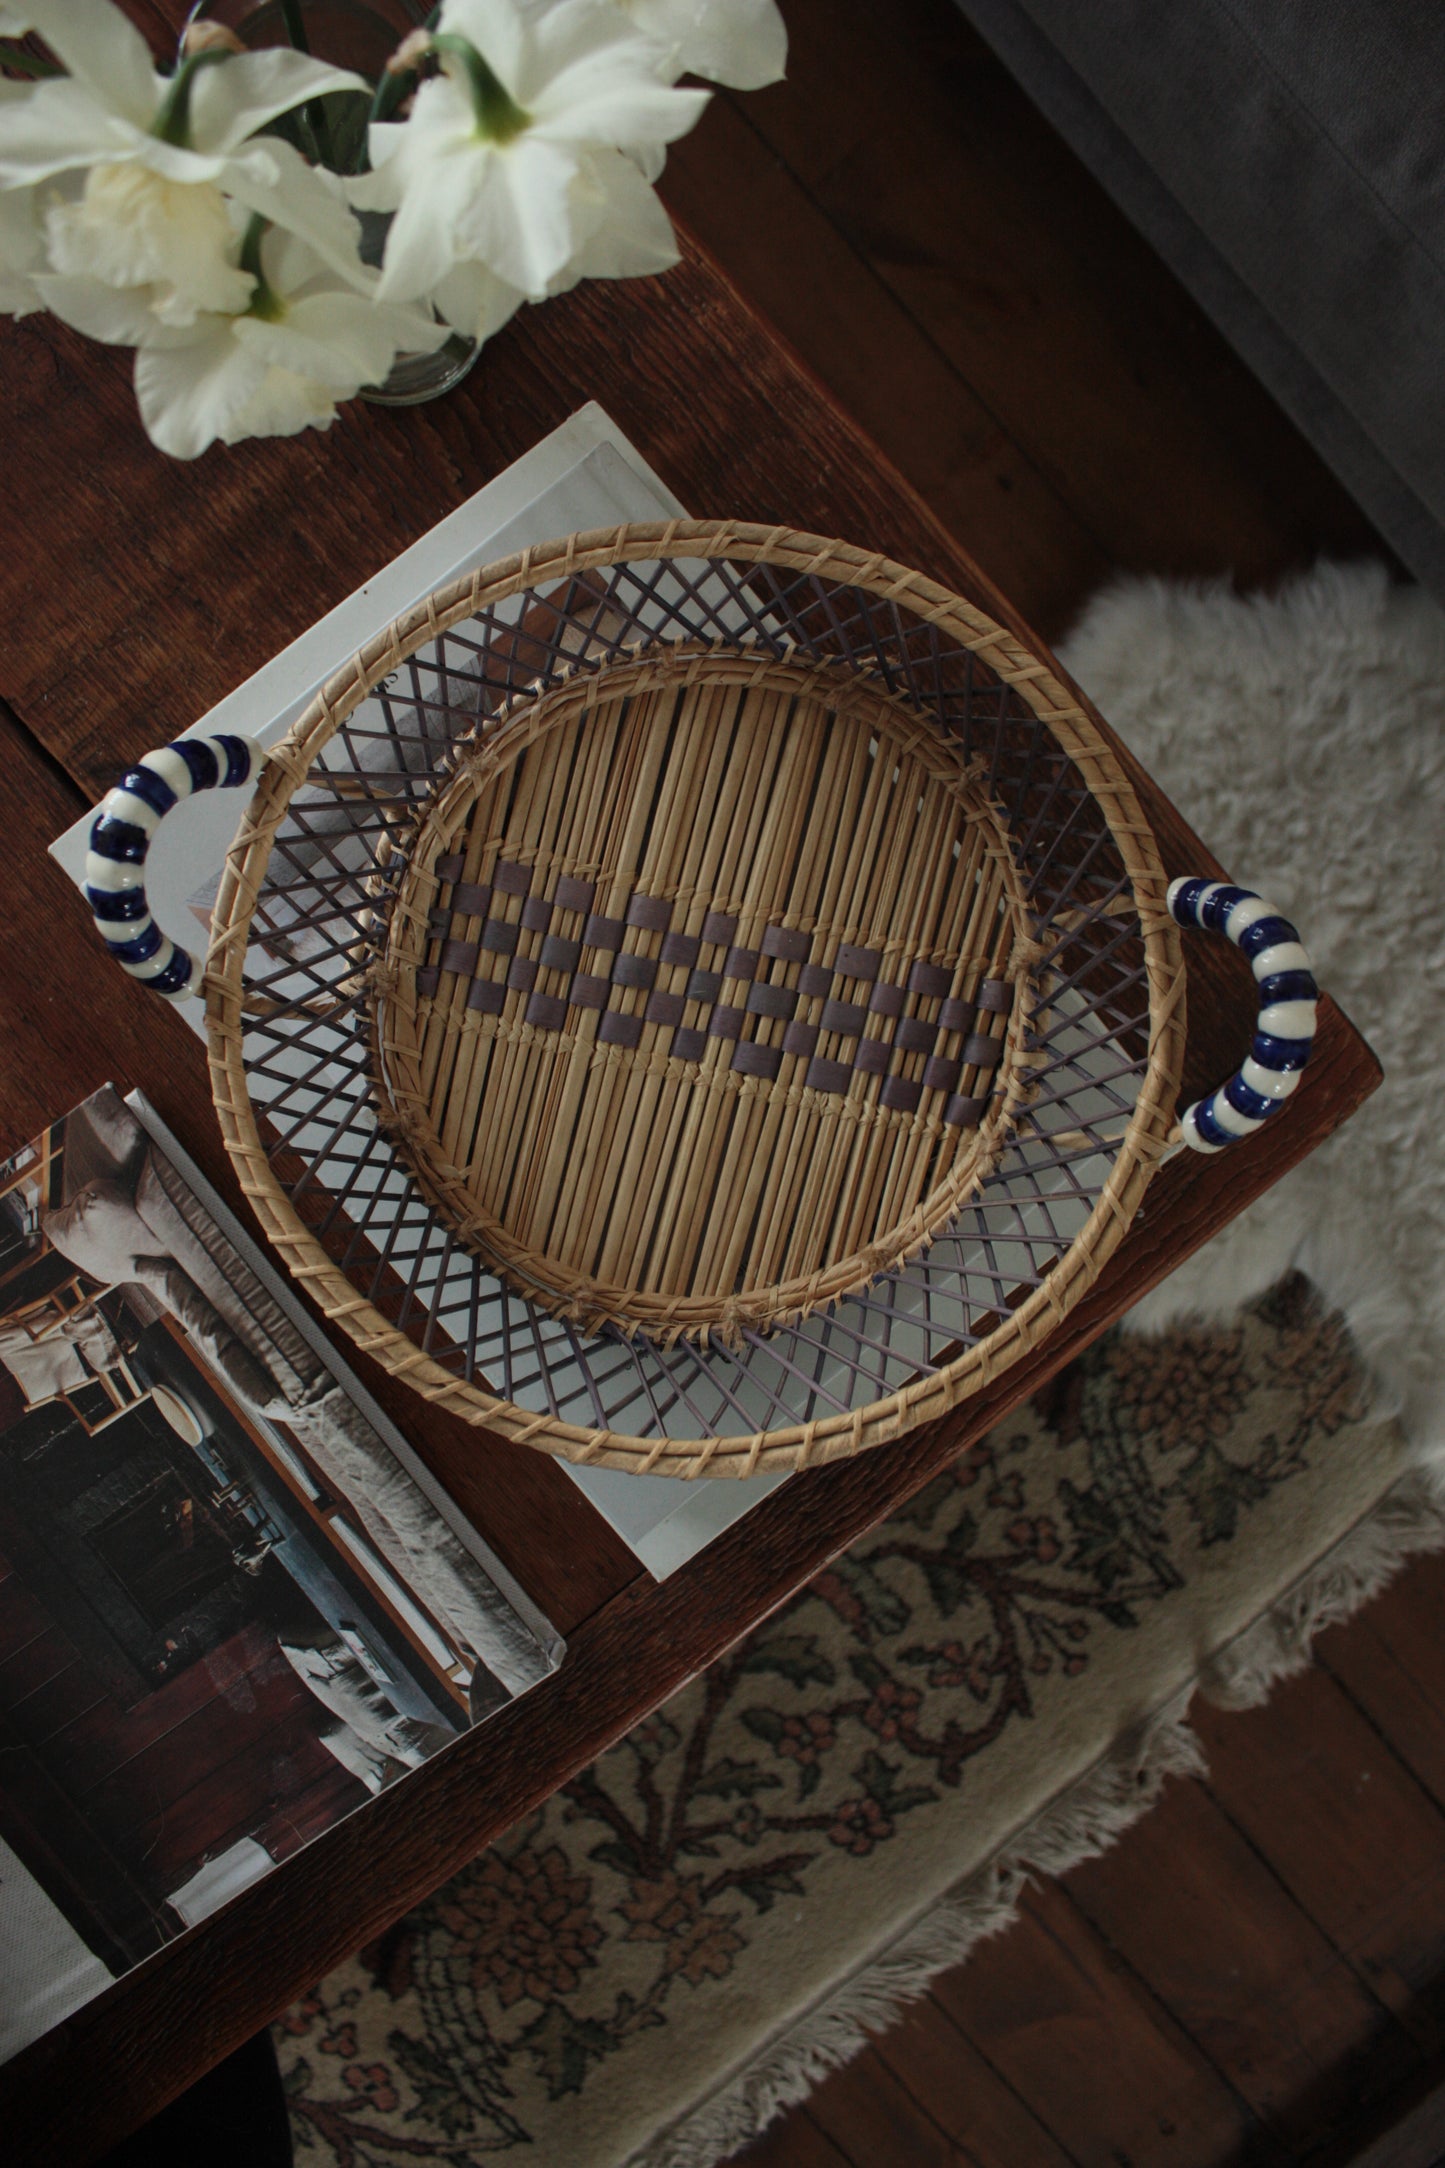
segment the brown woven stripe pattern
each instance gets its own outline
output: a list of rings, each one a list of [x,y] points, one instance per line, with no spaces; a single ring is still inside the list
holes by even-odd
[[[742,523],[668,521],[565,538],[466,576],[383,630],[331,681],[268,759],[220,885],[206,978],[213,1090],[224,1141],[266,1232],[327,1315],[426,1398],[540,1449],[637,1472],[746,1475],[849,1455],[942,1414],[1047,1335],[1091,1283],[1130,1224],[1172,1129],[1183,1047],[1185,979],[1156,847],[1118,758],[1041,655],[928,578],[846,544]]]
[[[988,1097],[958,1091],[965,1066],[992,1073],[1003,1055],[1002,1038],[989,1032],[989,1018],[1011,1011],[1014,991],[1007,980],[983,979],[973,999],[955,993],[956,973],[922,959],[906,965],[901,979],[883,979],[884,949],[838,941],[826,963],[818,940],[795,929],[765,925],[755,949],[736,947],[739,914],[707,911],[698,934],[668,933],[674,906],[636,890],[621,917],[593,912],[598,883],[562,875],[551,895],[532,892],[532,869],[499,859],[488,885],[463,880],[464,859],[457,853],[436,862],[444,903],[428,917],[430,961],[414,973],[418,995],[435,997],[446,973],[467,981],[465,1007],[485,1017],[507,1013],[509,993],[527,997],[520,1019],[540,1031],[561,1032],[572,1009],[599,1010],[598,1043],[636,1050],[647,1024],[669,1028],[668,1055],[697,1063],[714,1037],[738,1042],[730,1064],[736,1073],[776,1082],[786,1056],[807,1063],[801,1080],[808,1089],[843,1095],[859,1073],[883,1075],[878,1104],[891,1111],[914,1113],[927,1091],[945,1094],[940,1118],[952,1127],[977,1128]],[[785,1021],[789,1027],[775,1046],[745,1036],[750,1016]],[[641,989],[648,995],[641,1013],[613,1005],[620,988]],[[857,1045],[840,1059],[817,1055],[825,1034]],[[509,894],[525,898],[516,920],[491,914]],[[918,1053],[928,1056],[917,1078],[903,1074],[897,1058]],[[629,932],[637,929],[663,936],[621,953]],[[817,1022],[800,1020],[799,1010],[807,1001],[822,1001]],[[877,1037],[863,1037],[873,1016],[892,1021]],[[903,1014],[911,995],[934,1014]],[[950,1036],[962,1040],[957,1055],[936,1051]],[[770,962],[799,968],[760,977]],[[669,991],[658,980],[670,971],[680,974]]]

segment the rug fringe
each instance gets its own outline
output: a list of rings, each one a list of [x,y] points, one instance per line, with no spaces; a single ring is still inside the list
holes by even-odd
[[[1275,1684],[1306,1667],[1316,1633],[1351,1616],[1417,1552],[1445,1548],[1445,1483],[1428,1469],[1412,1469],[1371,1511],[1257,1620],[1207,1662],[1196,1679],[1057,1797],[989,1861],[756,2055],[716,2093],[630,2156],[625,2168],[715,2168],[865,2046],[868,2034],[886,2029],[937,1975],[1015,1919],[1019,1897],[1034,1873],[1057,1875],[1106,1850],[1155,1803],[1168,1776],[1205,1775],[1206,1757],[1185,1715],[1196,1688],[1217,1705],[1236,1709],[1259,1704]]]
[[[1347,1619],[1385,1585],[1413,1553],[1445,1548],[1445,1479],[1437,1468],[1416,1467],[1389,1490],[1370,1514],[1248,1628],[1203,1665],[1197,1683],[1206,1701],[1225,1709],[1243,1709],[1261,1705],[1277,1683],[1304,1670],[1312,1660],[1312,1641],[1322,1629]]]

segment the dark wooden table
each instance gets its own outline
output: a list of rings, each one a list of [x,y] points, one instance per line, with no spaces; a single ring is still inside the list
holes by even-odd
[[[6,521],[0,685],[9,894],[0,975],[7,1027],[0,1081],[0,1150],[9,1150],[104,1081],[143,1088],[224,1193],[237,1196],[211,1114],[200,1044],[175,1016],[122,984],[45,847],[138,753],[174,734],[578,406],[598,398],[693,512],[785,522],[890,551],[1027,632],[987,575],[990,535],[970,533],[966,552],[700,251],[661,281],[590,285],[515,322],[457,394],[408,413],[356,407],[327,434],[219,451],[181,467],[151,450],[135,418],[127,356],[90,346],[45,316],[2,327]],[[1378,1081],[1374,1057],[1327,1001],[1315,1059],[1287,1118],[1227,1158],[1179,1157],[1157,1178],[1137,1226],[1056,1337],[950,1418],[899,1443],[795,1479],[661,1587],[653,1583],[555,1465],[421,1407],[363,1362],[367,1382],[497,1549],[570,1638],[558,1676],[339,1825],[0,2070],[0,2124],[11,2164],[86,2162],[151,2113],[545,1796],[922,1484],[1350,1114]],[[1189,947],[1190,1090],[1218,1082],[1246,1045],[1252,1010],[1248,970],[1222,943]],[[1170,873],[1219,869],[1171,806],[1137,769],[1135,778]]]

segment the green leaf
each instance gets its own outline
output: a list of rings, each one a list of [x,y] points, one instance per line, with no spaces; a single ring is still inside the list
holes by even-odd
[[[677,1839],[676,1848],[678,1852],[709,1858],[720,1857],[719,1846],[711,1841],[685,1835]]]
[[[925,1561],[923,1570],[934,1606],[941,1619],[947,1619],[969,1603],[974,1589],[973,1577],[966,1565],[958,1559],[945,1555]]]
[[[902,1597],[889,1587],[868,1564],[845,1554],[834,1561],[828,1571],[839,1581],[860,1607],[865,1622],[876,1634],[885,1636],[898,1633],[908,1625],[911,1614],[909,1607]]]
[[[789,1868],[778,1866],[739,1880],[733,1885],[752,1901],[759,1913],[769,1910],[778,1895],[804,1896],[806,1892],[803,1882]]]
[[[632,1732],[627,1735],[627,1742],[639,1759],[646,1763],[656,1762],[676,1749],[680,1742],[678,1729],[662,1710],[656,1710]]]
[[[1099,1605],[1100,1615],[1109,1623],[1122,1630],[1136,1629],[1139,1623],[1136,1614],[1127,1604],[1119,1601],[1109,1601]]]
[[[888,1679],[889,1674],[885,1666],[868,1651],[856,1653],[849,1658],[849,1669],[862,1686],[871,1692]]]
[[[410,2080],[417,2095],[416,2115],[435,2123],[448,2138],[477,2133],[479,2116],[488,2129],[477,2142],[477,2150],[496,2150],[485,2143],[488,2134],[511,2143],[530,2143],[529,2135],[502,2104],[514,2096],[500,2074],[498,2045],[472,2012],[473,2028],[465,2061],[444,2058],[426,2039],[416,2039],[395,2029],[388,2037],[388,2048]]]
[[[1128,1576],[1137,1561],[1121,1519],[1105,1497],[1095,1488],[1080,1492],[1068,1477],[1060,1480],[1057,1495],[1074,1536],[1074,1547],[1067,1562],[1071,1569],[1084,1572],[1106,1591]]]
[[[773,1634],[750,1645],[739,1667],[741,1674],[776,1673],[798,1687],[811,1683],[831,1685],[836,1677],[835,1665],[819,1650],[816,1635],[803,1633]]]
[[[890,1806],[900,1770],[888,1762],[875,1750],[869,1750],[854,1771],[855,1778],[870,1796],[886,1809]]]
[[[312,2071],[309,2062],[304,2058],[299,2058],[295,2064],[283,2074],[283,2090],[288,2097],[306,2093],[312,2082]]]
[[[338,91],[326,94],[312,103],[321,107],[325,116],[324,143],[327,164],[339,174],[352,174],[360,171],[364,160],[372,100],[368,94],[351,91]]]
[[[755,1764],[739,1762],[730,1757],[725,1757],[699,1776],[692,1788],[695,1795],[712,1796],[724,1799],[738,1797],[749,1798],[761,1791],[780,1787],[782,1780],[777,1774],[762,1769]]]
[[[664,2025],[667,2021],[665,2013],[660,2009],[642,2006],[629,1991],[620,1990],[607,2028],[615,2044],[620,2044],[624,2033],[641,2029],[649,2029]]]
[[[976,1546],[978,1538],[978,1524],[972,1512],[965,1512],[947,1536],[945,1547],[951,1556],[961,1557],[972,1551]]]
[[[767,1708],[748,1708],[741,1711],[741,1721],[744,1727],[755,1736],[775,1746],[784,1737],[785,1719],[780,1712]]]
[[[913,1786],[903,1788],[894,1792],[889,1802],[888,1811],[895,1817],[912,1809],[937,1799],[939,1793],[931,1786]]]
[[[900,1786],[901,1769],[889,1763],[875,1750],[870,1750],[854,1771],[854,1777],[885,1812],[894,1816],[936,1799],[939,1794],[930,1786]]]
[[[891,1514],[891,1520],[915,1526],[927,1530],[932,1524],[941,1509],[956,1492],[957,1486],[953,1473],[945,1473],[924,1486],[914,1498]]]
[[[618,1837],[611,1837],[601,1841],[589,1849],[588,1856],[595,1861],[612,1867],[621,1874],[628,1876],[640,1874],[642,1870],[642,1863],[639,1855],[633,1846]]]
[[[965,1512],[946,1537],[941,1551],[923,1562],[923,1570],[935,1607],[942,1618],[947,1618],[970,1602],[974,1593],[974,1578],[969,1557],[978,1541],[978,1525],[972,1513]]]
[[[1178,1485],[1199,1530],[1203,1547],[1234,1540],[1240,1509],[1258,1503],[1269,1495],[1270,1485],[1253,1467],[1237,1465],[1221,1452],[1209,1450],[1180,1472]]]
[[[595,2020],[579,2018],[558,2002],[549,2002],[539,2017],[521,2033],[519,2044],[531,2053],[551,2101],[582,2089],[590,2062],[601,2060],[618,2045],[609,2028]]]
[[[800,1764],[799,1771],[798,1796],[800,1800],[810,1797],[820,1784],[822,1773],[822,1766],[820,1762]]]

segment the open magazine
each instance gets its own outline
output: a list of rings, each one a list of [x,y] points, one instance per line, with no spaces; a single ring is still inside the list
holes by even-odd
[[[14,2053],[117,1976],[556,1668],[563,1644],[326,1343],[142,1098],[104,1088],[0,1166],[0,2059]]]

